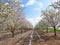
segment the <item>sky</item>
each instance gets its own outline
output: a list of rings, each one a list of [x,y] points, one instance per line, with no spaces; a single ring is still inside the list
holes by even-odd
[[[23,4],[21,5],[26,8],[24,10],[26,18],[29,22],[30,20],[30,24],[31,22],[34,27],[42,18],[41,15],[41,10],[45,10],[50,4],[57,1],[58,0],[22,0]]]

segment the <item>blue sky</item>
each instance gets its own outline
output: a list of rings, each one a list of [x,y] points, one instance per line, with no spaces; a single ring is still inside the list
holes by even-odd
[[[22,0],[23,4],[23,6],[26,8],[24,10],[26,18],[31,22],[34,27],[38,21],[42,19],[41,15],[40,17],[41,13],[41,10],[45,10],[50,4],[58,0]]]

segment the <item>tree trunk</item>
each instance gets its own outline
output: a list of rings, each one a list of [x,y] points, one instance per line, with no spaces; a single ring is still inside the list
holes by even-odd
[[[21,32],[22,34],[22,30],[21,28]]]
[[[54,27],[54,36],[56,36],[56,27],[54,25],[53,29]]]
[[[46,31],[48,34],[48,28],[47,26]]]
[[[12,32],[12,37],[14,37],[14,31],[10,31]]]

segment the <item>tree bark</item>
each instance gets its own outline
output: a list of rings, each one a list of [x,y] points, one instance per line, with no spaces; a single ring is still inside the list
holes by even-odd
[[[10,31],[12,32],[12,37],[14,37],[14,31]]]
[[[48,28],[47,26],[46,31],[48,34]]]
[[[21,28],[21,32],[22,34],[22,30]]]
[[[54,27],[54,36],[56,36],[56,27],[54,25],[53,29]]]

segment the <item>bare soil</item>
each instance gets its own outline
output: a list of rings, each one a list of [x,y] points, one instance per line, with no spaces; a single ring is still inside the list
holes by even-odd
[[[57,36],[55,37],[53,32],[51,33],[46,33],[44,37],[45,41],[41,42],[37,40],[38,41],[32,42],[32,45],[60,45],[60,33],[57,33]],[[0,40],[0,45],[14,45],[13,43],[14,43],[14,40],[11,40],[14,38],[8,38],[8,39],[1,41]],[[21,42],[20,44],[20,42],[16,44],[15,45],[27,45],[29,44],[25,44],[29,42]],[[20,37],[20,36],[19,35],[19,37]]]

